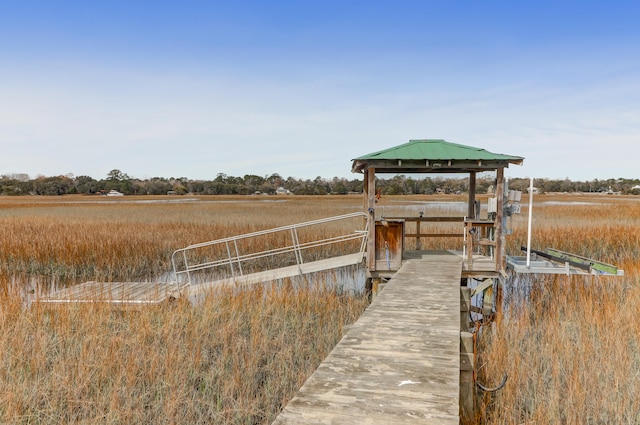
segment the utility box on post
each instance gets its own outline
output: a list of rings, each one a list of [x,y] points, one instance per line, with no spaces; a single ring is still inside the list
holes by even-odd
[[[404,220],[381,220],[375,222],[375,271],[397,271],[401,266],[404,247]]]

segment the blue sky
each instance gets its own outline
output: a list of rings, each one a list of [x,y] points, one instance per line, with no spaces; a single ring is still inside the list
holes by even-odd
[[[300,178],[359,177],[349,172],[352,158],[421,138],[437,138],[525,158],[524,165],[508,168],[506,176],[587,179],[640,177],[640,2],[624,1],[360,1],[64,1],[0,1],[0,174],[26,173],[30,176],[72,174],[103,178],[114,168],[136,177],[183,177],[212,180],[219,172],[233,176],[278,174]]]

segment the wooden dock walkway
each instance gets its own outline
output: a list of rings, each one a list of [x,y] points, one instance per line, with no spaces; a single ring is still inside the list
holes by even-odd
[[[348,331],[339,343],[275,420],[274,425],[297,424],[317,425],[334,424],[459,424],[460,334],[460,281],[462,270],[462,258],[442,250],[434,253],[425,252],[421,257],[405,261],[401,268],[384,287],[361,317]]]

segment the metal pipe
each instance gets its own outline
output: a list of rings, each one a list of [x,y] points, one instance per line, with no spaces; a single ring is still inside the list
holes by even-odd
[[[529,199],[528,222],[527,245],[526,267],[530,269],[531,247],[532,220],[533,195],[533,182],[534,180],[532,176],[530,179],[529,194]]]
[[[187,276],[188,282],[190,286],[191,284],[191,275],[189,271],[189,265],[187,257],[187,252],[185,251],[183,251],[183,259]],[[176,276],[176,283],[179,290],[180,284],[180,283],[178,279],[177,278],[177,273]]]
[[[463,226],[463,256],[462,254],[463,259],[465,259],[467,255],[466,256],[467,237],[467,233],[466,222]],[[464,221],[468,220],[467,219],[466,215],[464,218]]]

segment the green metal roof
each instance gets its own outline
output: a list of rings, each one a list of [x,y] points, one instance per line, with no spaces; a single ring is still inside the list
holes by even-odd
[[[507,167],[509,163],[522,164],[523,157],[493,153],[484,149],[452,143],[441,139],[425,139],[423,140],[411,140],[407,143],[376,152],[361,156],[353,160],[352,171],[356,172],[361,171],[368,166],[375,167],[376,171],[391,172],[455,172],[478,171]]]
[[[428,159],[433,160],[513,160],[521,161],[522,157],[491,153],[487,150],[448,142],[441,139],[426,139],[424,140],[411,140],[407,143],[380,151],[358,157],[356,160],[371,159],[377,159],[424,160]]]

